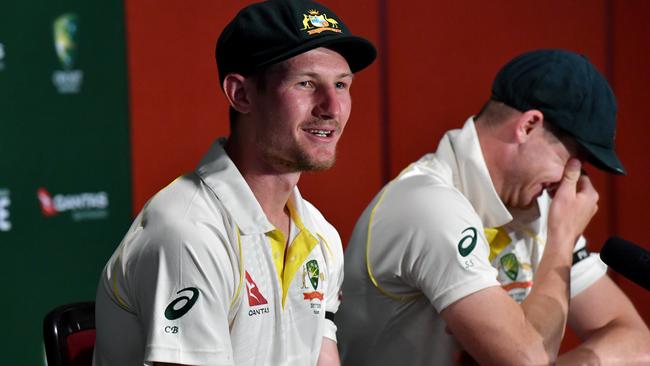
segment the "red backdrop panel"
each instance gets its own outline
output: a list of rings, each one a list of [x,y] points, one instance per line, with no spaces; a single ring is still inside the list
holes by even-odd
[[[645,187],[650,174],[650,159],[644,148],[644,102],[649,99],[647,66],[650,62],[647,23],[643,17],[650,10],[647,2],[640,0],[620,2],[555,0],[540,2],[466,0],[461,3],[416,1],[404,6],[403,2],[388,1],[352,2],[329,0],[326,4],[336,11],[353,31],[370,39],[380,48],[380,60],[356,76],[352,89],[353,101],[352,115],[340,144],[338,163],[330,171],[304,174],[299,185],[304,196],[315,204],[338,229],[345,244],[359,214],[384,183],[384,178],[392,178],[409,163],[435,148],[444,131],[461,126],[468,116],[477,112],[489,95],[492,78],[503,63],[521,52],[540,47],[567,48],[587,55],[602,72],[612,69],[613,85],[619,100],[619,124],[618,151],[630,173],[628,177],[614,179],[592,169],[589,173],[601,195],[600,210],[587,232],[592,248],[598,249],[608,236],[615,234],[643,243],[650,243],[650,234],[645,228],[643,208],[650,204],[650,193]],[[224,26],[247,1],[236,2],[197,0],[188,5],[185,1],[126,0],[131,103],[134,213],[138,211],[149,197],[177,176],[193,169],[214,138],[228,133],[227,105],[219,87],[213,52],[216,39]],[[650,298],[647,292],[617,277],[648,323],[650,319]],[[380,6],[385,6],[386,22],[380,19]],[[578,341],[571,335],[565,345],[565,349]],[[388,121],[387,129],[383,130],[382,118]],[[386,44],[378,44],[382,36],[386,36]]]
[[[539,48],[564,48],[585,54],[604,73],[606,59],[605,14],[604,2],[590,2],[588,7],[583,3],[558,0],[541,2],[500,1],[490,2],[474,0],[459,2],[435,3],[422,1],[415,6],[404,7],[398,2],[389,2],[388,40],[390,51],[387,55],[389,64],[390,112],[390,172],[393,177],[409,163],[437,146],[438,141],[446,130],[460,127],[470,115],[477,113],[490,94],[492,79],[502,65],[513,57],[528,50]],[[601,194],[600,212],[587,232],[597,250],[606,238],[609,228],[606,215],[609,205],[609,178],[597,171],[590,174]],[[427,16],[415,16],[414,9]]]
[[[224,26],[246,2],[204,1],[145,1],[126,1],[130,80],[134,213],[138,212],[149,198],[177,176],[193,169],[216,136],[228,135],[227,104],[219,86],[214,54],[215,42]],[[378,91],[379,85],[378,67],[374,65],[355,76],[352,88],[353,104],[352,115],[340,144],[338,162],[331,171],[305,174],[299,185],[304,196],[318,207],[337,228],[346,243],[356,219],[381,184],[379,157],[380,156]],[[327,2],[354,32],[376,42],[378,35],[377,7],[375,2],[350,4],[340,0]]]
[[[460,2],[419,2],[405,6],[400,2],[388,2],[389,11],[388,34],[389,51],[387,55],[389,67],[389,151],[391,176],[395,176],[405,166],[425,153],[434,150],[440,138],[447,129],[460,127],[470,115],[477,113],[490,94],[492,79],[502,65],[513,57],[525,51],[538,48],[565,48],[587,55],[603,73],[607,54],[605,2],[572,2],[560,0],[537,2],[472,0]],[[592,248],[599,249],[611,230],[608,219],[610,208],[610,178],[599,172],[592,172],[591,176],[600,194],[600,210],[587,232]],[[577,338],[571,333],[565,345],[565,349],[577,343]]]
[[[193,1],[191,5],[184,1],[167,1],[142,0],[126,2],[128,59],[130,78],[131,123],[134,213],[138,212],[150,197],[176,177],[194,168],[215,137],[228,133],[227,106],[220,90],[214,56],[215,42],[223,27],[239,8],[240,3],[220,1]]]

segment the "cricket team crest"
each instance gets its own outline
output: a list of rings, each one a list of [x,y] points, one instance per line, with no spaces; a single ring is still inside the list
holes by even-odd
[[[531,291],[533,283],[533,272],[531,263],[521,262],[514,251],[502,255],[491,263],[496,267],[499,272],[497,280],[500,282],[502,287],[512,299],[519,303],[523,302],[526,297]]]
[[[320,273],[318,263],[316,260],[310,260],[310,261],[306,263],[306,266],[307,274],[312,285],[314,289],[318,289],[319,275]]]
[[[63,67],[67,70],[72,69],[77,55],[78,21],[78,17],[76,14],[68,13],[69,14],[64,14],[55,19],[53,23],[54,42],[56,53]]]
[[[519,263],[514,253],[509,253],[505,255],[500,259],[501,268],[507,276],[509,278],[513,281],[516,281],[519,270]]]
[[[80,92],[83,79],[83,71],[75,68],[77,62],[79,50],[79,16],[73,13],[68,13],[58,16],[54,21],[52,26],[54,47],[56,53],[63,70],[55,70],[52,76],[52,82],[60,94],[75,94]]]
[[[306,263],[303,267],[303,289],[309,289],[305,280],[308,279],[310,284],[314,291],[310,292],[303,292],[304,300],[312,300],[317,299],[322,301],[324,297],[324,293],[318,290],[319,280],[324,278],[324,274],[321,273],[319,267],[317,260],[312,259]]]
[[[319,10],[312,9],[307,11],[307,14],[303,14],[303,21],[302,19],[303,28],[300,30],[306,30],[309,35],[318,34],[324,31],[330,31],[338,33],[342,32],[339,26],[338,21],[332,18],[328,17],[326,13],[320,14]]]

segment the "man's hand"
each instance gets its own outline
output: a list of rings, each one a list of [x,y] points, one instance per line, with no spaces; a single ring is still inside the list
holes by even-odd
[[[586,175],[581,174],[581,164],[579,160],[575,159],[570,159],[567,163],[565,168],[564,175],[556,191],[550,208],[548,222],[548,238],[547,242],[559,245],[566,251],[572,251],[576,240],[582,233],[598,209],[597,203],[599,198],[598,194]]]

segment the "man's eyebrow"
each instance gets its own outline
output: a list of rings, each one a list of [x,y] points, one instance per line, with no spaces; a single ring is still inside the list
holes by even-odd
[[[307,71],[301,72],[300,71],[289,75],[291,77],[299,77],[306,76],[314,78],[319,78],[321,74],[320,74],[316,72]],[[354,78],[354,74],[350,72],[345,72],[335,76],[338,78],[344,78],[348,77],[353,79]]]

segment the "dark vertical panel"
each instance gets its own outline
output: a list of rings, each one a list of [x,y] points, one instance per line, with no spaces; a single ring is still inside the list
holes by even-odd
[[[646,71],[650,63],[650,27],[646,18],[650,11],[650,4],[646,1],[635,0],[631,1],[612,1],[613,27],[613,83],[619,106],[617,149],[628,172],[628,176],[615,178],[616,208],[612,215],[617,217],[615,234],[636,242],[650,250],[650,233],[648,229],[647,208],[650,204],[650,190],[647,185],[650,178],[650,155],[648,149],[647,103],[650,98],[650,74]],[[650,292],[617,275],[617,280],[623,289],[633,301],[646,322],[650,324]]]
[[[605,32],[605,65],[604,69],[605,75],[615,93],[616,93],[615,77],[614,72],[614,22],[614,6],[612,0],[604,0],[605,6],[604,18]],[[612,213],[619,211],[619,202],[616,198],[616,192],[618,188],[618,181],[611,176],[608,176],[605,184],[607,195],[610,199],[609,204],[609,211]],[[611,213],[608,217],[608,236],[614,235],[618,229],[618,220],[619,216]]]
[[[390,82],[389,78],[390,70],[389,55],[390,51],[389,36],[390,18],[388,0],[378,0],[379,6],[379,23],[380,37],[379,45],[381,59],[380,82],[380,124],[382,152],[381,157],[382,179],[383,183],[387,183],[391,178],[391,169],[390,118],[391,112],[389,100],[390,100]]]

